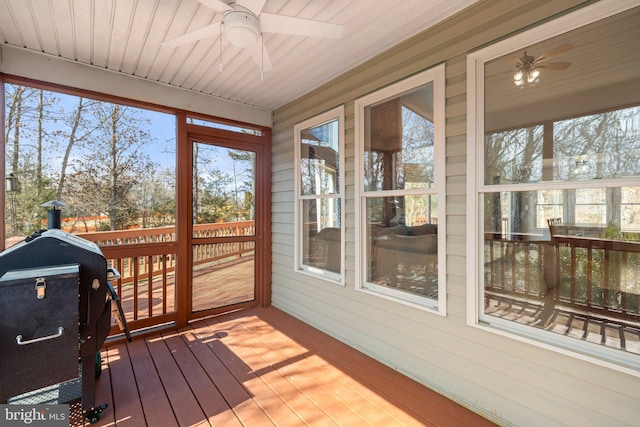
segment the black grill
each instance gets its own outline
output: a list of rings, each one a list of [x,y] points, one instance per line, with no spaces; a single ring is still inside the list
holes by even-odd
[[[96,357],[110,330],[112,288],[108,281],[109,269],[105,258],[96,244],[57,229],[51,229],[32,236],[0,254],[0,390],[0,402],[5,402],[11,397],[49,385],[64,382],[76,377],[82,378],[82,408],[89,418],[96,413],[95,399]]]

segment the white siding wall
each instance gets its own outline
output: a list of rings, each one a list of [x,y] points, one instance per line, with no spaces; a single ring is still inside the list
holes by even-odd
[[[492,419],[502,424],[547,426],[556,425],[605,426],[637,424],[640,419],[640,378],[471,327],[466,325],[466,106],[466,54],[482,46],[588,2],[575,0],[523,1],[504,0],[482,2],[275,112],[273,134],[273,305],[286,311]],[[446,62],[446,86],[447,264],[447,318],[442,317],[355,291],[354,140],[354,99],[442,62]],[[293,124],[341,104],[346,106],[346,286],[342,287],[293,272],[294,229],[293,158]]]

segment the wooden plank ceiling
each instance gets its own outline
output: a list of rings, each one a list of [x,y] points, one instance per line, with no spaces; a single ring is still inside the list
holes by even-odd
[[[370,58],[439,22],[477,0],[266,0],[264,12],[344,25],[344,35],[338,40],[264,33],[264,42],[273,64],[273,71],[265,72],[263,80],[259,69],[247,53],[228,43],[221,44],[218,35],[176,47],[161,46],[163,42],[221,20],[223,16],[195,0],[0,0],[0,45],[8,45],[170,85],[201,93],[273,110],[304,94]],[[224,69],[219,71],[221,51]]]

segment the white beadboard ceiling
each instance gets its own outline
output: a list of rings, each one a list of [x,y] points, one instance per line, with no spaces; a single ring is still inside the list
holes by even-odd
[[[225,42],[222,46],[224,70],[220,73],[220,44],[218,35],[174,48],[160,45],[164,42],[222,19],[222,15],[193,0],[0,0],[0,40],[2,44],[61,58],[245,104],[273,110],[303,95],[324,83],[476,2],[469,0],[266,0],[264,12],[334,23],[344,25],[344,35],[338,40],[264,33],[264,41],[273,65],[273,71],[265,72],[262,80],[258,68],[247,53]]]

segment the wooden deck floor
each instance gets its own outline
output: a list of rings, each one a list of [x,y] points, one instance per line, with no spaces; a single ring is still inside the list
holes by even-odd
[[[108,346],[103,352],[103,374],[97,381],[96,404],[109,404],[96,426],[269,426],[337,425],[348,426],[412,426],[425,425],[450,426],[488,426],[493,424],[455,403],[275,308],[271,307],[245,310],[197,322],[182,330]]]

